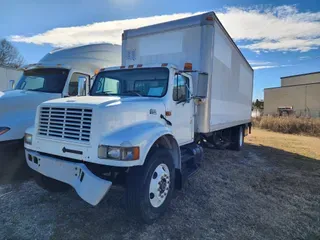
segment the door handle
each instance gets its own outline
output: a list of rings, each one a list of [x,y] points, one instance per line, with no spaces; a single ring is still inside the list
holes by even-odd
[[[160,114],[160,118],[164,120],[165,120],[166,124],[170,126],[172,126],[172,124],[169,120],[165,118],[163,114]]]

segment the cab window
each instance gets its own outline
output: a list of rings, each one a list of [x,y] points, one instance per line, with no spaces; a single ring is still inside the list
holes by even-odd
[[[91,89],[91,95],[94,96],[108,95],[117,96],[123,96],[156,97],[162,97],[166,94],[167,90],[168,81],[169,75],[169,70],[166,68],[149,68],[141,69],[137,69],[117,70],[101,72],[98,74]]]
[[[100,77],[98,81],[97,89],[96,93],[100,94],[104,93],[109,94],[118,94],[119,92],[119,80],[111,78],[105,77]]]
[[[32,69],[24,71],[15,89],[30,91],[35,91],[51,93],[60,93],[62,92],[70,70],[62,69],[46,68],[40,69]]]
[[[23,88],[30,90],[34,90],[43,88],[44,84],[44,79],[43,77],[39,77],[30,76],[26,77],[23,84],[22,85]]]

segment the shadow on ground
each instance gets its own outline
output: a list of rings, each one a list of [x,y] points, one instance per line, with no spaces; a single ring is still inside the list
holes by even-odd
[[[27,180],[30,179],[31,175],[31,171],[26,162],[24,152],[23,144],[16,146],[18,147],[3,149],[3,147],[0,151],[0,184],[19,183]]]
[[[15,188],[11,187],[6,188],[9,194],[0,199],[1,222],[0,235],[7,238],[40,239],[151,239],[301,239],[320,239],[320,162],[303,156],[268,147],[251,145],[247,144],[242,152],[211,150],[205,150],[205,160],[203,168],[192,178],[188,182],[183,190],[177,192],[167,213],[153,225],[144,225],[126,217],[122,203],[123,190],[113,189],[98,206],[92,207],[83,201],[72,191],[67,193],[51,194],[37,187],[32,181],[28,181]]]

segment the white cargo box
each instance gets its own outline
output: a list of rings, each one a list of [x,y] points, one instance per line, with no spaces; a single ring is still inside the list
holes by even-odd
[[[193,69],[202,72],[208,73],[208,83],[207,98],[205,103],[197,107],[195,131],[206,133],[250,122],[251,116],[251,108],[253,84],[253,70],[238,48],[213,12],[209,12],[200,15],[178,20],[132,30],[127,30],[123,32],[122,53],[122,65],[143,64],[152,64],[167,63],[176,65],[179,69],[183,69],[186,62],[192,63]],[[198,74],[193,73],[193,82],[196,96],[198,87]]]

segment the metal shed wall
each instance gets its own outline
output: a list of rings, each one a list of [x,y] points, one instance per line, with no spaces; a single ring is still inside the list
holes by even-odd
[[[320,117],[320,82],[318,83],[307,84],[303,85],[289,86],[277,88],[270,88],[264,90],[264,114],[276,114],[278,111],[278,107],[283,106],[292,106],[294,111],[296,115],[305,115],[313,117]]]
[[[22,74],[22,71],[19,71],[15,69],[11,68],[4,67],[0,67],[0,91],[3,91],[8,89],[8,81],[11,80],[15,80],[16,84],[20,78]]]
[[[301,85],[313,83],[320,83],[320,72],[314,72],[316,73],[312,73],[297,75],[293,76],[283,77],[281,79],[281,85],[282,87],[286,86]]]

